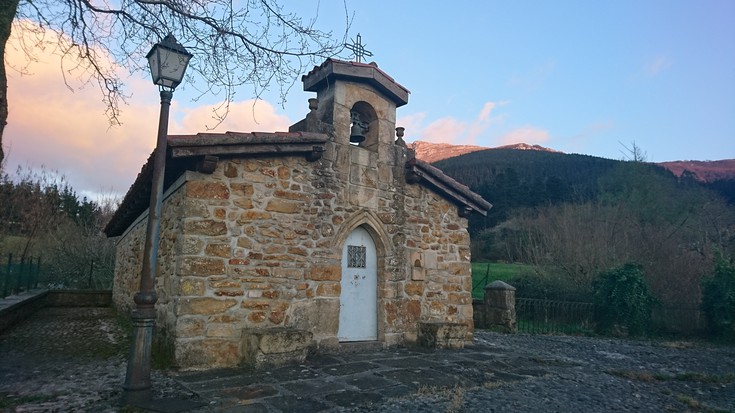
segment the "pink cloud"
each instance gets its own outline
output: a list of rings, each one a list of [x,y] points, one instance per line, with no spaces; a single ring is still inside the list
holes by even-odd
[[[412,141],[418,139],[423,129],[422,124],[426,116],[426,114],[422,112],[411,114],[397,119],[396,123],[396,127],[405,127],[405,137],[404,139]]]
[[[218,124],[217,114],[224,115],[224,109],[216,113],[212,107],[205,106],[183,109],[183,119],[175,124],[171,125],[171,133],[180,133],[184,134],[208,131],[215,132],[237,131],[241,132],[264,131],[287,131],[291,123],[288,117],[277,113],[274,107],[266,101],[260,100],[249,100],[241,102],[230,103],[228,116]]]
[[[492,123],[496,121],[500,122],[504,119],[503,115],[494,118],[490,115],[496,107],[504,105],[507,102],[502,102],[498,103],[494,102],[486,102],[478,116],[469,127],[466,138],[463,143],[466,144],[473,145],[477,143],[477,139]]]
[[[106,108],[99,90],[72,76],[66,77],[67,85],[60,71],[60,58],[47,50],[37,51],[36,60],[28,62],[20,47],[9,47],[6,51],[6,59],[15,67],[26,67],[28,75],[12,70],[8,71],[8,90],[9,116],[2,142],[7,149],[9,169],[18,164],[34,167],[44,165],[65,175],[75,189],[100,190],[112,189],[116,192],[124,192],[131,183],[154,144],[157,118],[157,107],[155,99],[122,108],[121,122],[125,125],[111,127],[104,113]],[[141,82],[131,80],[127,90],[134,92]],[[19,42],[16,37],[10,42]]]
[[[504,119],[503,115],[492,117],[492,111],[497,107],[505,104],[508,102],[486,102],[475,119],[470,122],[463,121],[452,117],[444,117],[433,121],[424,127],[423,122],[426,117],[424,113],[418,113],[402,117],[398,120],[397,125],[406,127],[406,131],[407,141],[419,140],[437,143],[466,144],[475,144],[477,140],[487,129],[492,124],[496,122],[500,122]]]
[[[425,141],[437,143],[452,143],[457,142],[464,133],[467,128],[466,124],[451,117],[444,117],[446,118],[441,118],[429,124],[424,130],[420,139]]]
[[[6,58],[11,67],[23,68],[22,72],[15,70],[8,70],[8,88],[9,116],[2,141],[7,155],[7,170],[12,172],[18,164],[33,167],[45,166],[62,174],[77,192],[124,194],[132,183],[155,145],[160,104],[158,92],[148,79],[134,78],[124,71],[120,76],[126,80],[126,93],[132,95],[127,106],[121,106],[120,126],[110,126],[100,92],[96,87],[73,76],[67,76],[68,87],[60,70],[60,58],[54,55],[51,48],[36,51],[35,59],[29,61],[17,43],[21,40],[14,36],[6,49]],[[260,130],[286,130],[291,122],[284,116],[277,114],[273,106],[265,102],[244,101],[231,104],[229,117],[215,130],[255,131]],[[211,107],[205,106],[183,109],[178,105],[175,96],[171,109],[170,133],[194,133],[207,131],[207,125],[213,125]]]

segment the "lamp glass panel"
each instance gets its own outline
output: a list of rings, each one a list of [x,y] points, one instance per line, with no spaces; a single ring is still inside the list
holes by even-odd
[[[155,48],[154,52],[148,57],[154,84],[170,88],[175,88],[182,81],[190,56],[178,53],[168,48],[159,46]]]

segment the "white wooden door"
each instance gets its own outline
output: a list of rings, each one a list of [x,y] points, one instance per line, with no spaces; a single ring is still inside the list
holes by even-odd
[[[369,233],[365,229],[357,227],[347,238],[342,253],[342,270],[338,337],[340,341],[365,341],[377,339],[377,258],[375,244]]]

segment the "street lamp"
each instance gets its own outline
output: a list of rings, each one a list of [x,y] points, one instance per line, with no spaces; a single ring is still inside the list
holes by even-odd
[[[169,111],[174,89],[180,84],[192,55],[181,45],[176,40],[172,34],[168,34],[161,42],[155,44],[147,55],[154,85],[158,85],[160,90],[161,104],[156,148],[154,154],[150,202],[139,291],[133,296],[136,307],[132,312],[133,332],[133,340],[129,356],[125,381],[123,385],[125,402],[129,404],[151,400],[151,349],[154,325],[156,316],[155,305],[157,298],[154,281],[157,265],[165,165],[166,158]]]

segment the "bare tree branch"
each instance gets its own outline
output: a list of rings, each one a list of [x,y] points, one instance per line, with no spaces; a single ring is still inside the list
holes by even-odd
[[[307,20],[284,9],[277,0],[244,0],[236,4],[230,0],[129,0],[107,1],[77,0],[21,0],[0,3],[0,27],[4,23],[38,40],[21,44],[27,56],[32,57],[35,48],[48,46],[50,41],[44,37],[47,31],[53,32],[59,45],[56,50],[62,57],[62,74],[77,76],[84,84],[93,83],[100,89],[110,124],[120,124],[120,105],[126,101],[125,86],[120,75],[147,70],[145,56],[152,45],[170,32],[195,55],[190,64],[186,82],[199,93],[196,99],[213,94],[223,101],[214,117],[221,122],[227,116],[229,105],[241,87],[250,87],[249,94],[258,99],[271,86],[277,85],[282,103],[299,76],[322,59],[336,55],[342,50],[351,21],[345,5],[344,33],[336,39],[332,31],[317,29],[318,9],[315,17]],[[2,115],[2,108],[7,106],[0,98],[0,123],[4,124],[7,117]],[[5,76],[0,79],[0,87],[7,87]],[[8,38],[1,39],[4,48]],[[19,7],[10,9],[14,2]]]

